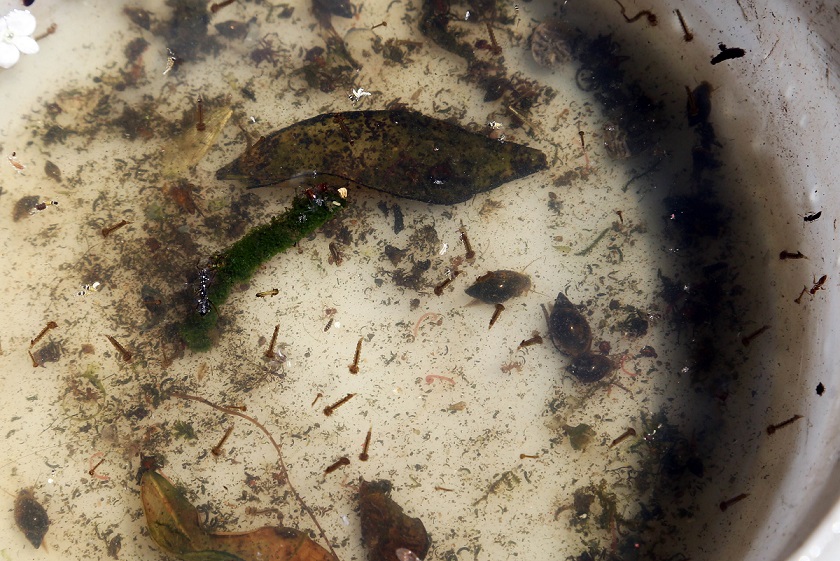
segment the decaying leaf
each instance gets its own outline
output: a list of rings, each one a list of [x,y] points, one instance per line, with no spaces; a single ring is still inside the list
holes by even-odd
[[[185,561],[278,561],[333,561],[333,557],[323,548],[298,530],[279,527],[264,527],[253,531],[241,533],[208,533],[200,526],[198,511],[188,500],[183,493],[156,471],[148,471],[143,474],[141,482],[141,496],[150,536],[165,551]]]
[[[370,482],[361,479],[359,489],[359,497],[362,537],[363,543],[368,551],[370,561],[393,561],[397,559],[411,559],[409,553],[420,559],[425,558],[430,546],[430,539],[421,520],[417,518],[411,518],[404,513],[403,508],[390,498],[391,483],[385,480]]]
[[[511,142],[501,142],[410,110],[401,109],[386,111],[363,111],[326,114],[302,121],[263,137],[235,160],[217,172],[217,178],[246,180],[250,187],[267,186],[308,175],[332,175],[398,196],[436,204],[452,204],[465,201],[474,195],[497,187],[509,181],[529,175],[547,167],[546,155],[539,150]]]
[[[198,119],[198,112],[193,109],[188,109],[182,122],[182,132],[176,137],[168,141],[163,148],[162,169],[164,176],[171,178],[179,178],[198,163],[215,143],[218,136],[232,115],[229,99],[205,102],[202,117],[204,127],[197,127]]]

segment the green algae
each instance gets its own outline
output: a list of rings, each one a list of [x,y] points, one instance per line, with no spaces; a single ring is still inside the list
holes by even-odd
[[[320,186],[294,198],[290,207],[286,212],[273,218],[269,223],[253,228],[242,238],[226,249],[214,255],[206,269],[209,273],[210,281],[206,287],[206,298],[211,305],[208,311],[202,315],[194,307],[180,327],[180,335],[187,346],[194,351],[206,351],[212,347],[214,340],[213,331],[219,319],[219,307],[223,305],[235,284],[247,281],[261,265],[276,255],[290,248],[303,238],[312,233],[333,217],[346,206],[346,190]]]

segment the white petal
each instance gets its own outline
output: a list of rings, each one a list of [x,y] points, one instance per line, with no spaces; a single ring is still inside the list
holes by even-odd
[[[35,54],[39,52],[39,47],[36,41],[32,37],[26,36],[16,36],[10,40],[11,44],[18,48],[23,54]]]
[[[5,17],[1,17],[3,18],[0,18],[0,37],[5,36],[7,33],[8,24]]]
[[[15,9],[5,16],[5,18],[9,30],[16,35],[23,35],[25,36],[32,35],[36,27],[36,18],[27,10],[21,10]]]
[[[20,56],[20,52],[16,47],[8,43],[0,42],[0,67],[5,68],[10,68],[17,62]]]

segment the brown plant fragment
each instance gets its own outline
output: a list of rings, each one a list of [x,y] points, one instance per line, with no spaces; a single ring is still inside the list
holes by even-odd
[[[409,550],[421,559],[425,558],[430,546],[430,539],[420,518],[411,518],[404,513],[403,508],[390,498],[391,483],[386,480],[370,482],[360,479],[359,495],[362,541],[367,550],[370,561],[394,561],[398,550]]]

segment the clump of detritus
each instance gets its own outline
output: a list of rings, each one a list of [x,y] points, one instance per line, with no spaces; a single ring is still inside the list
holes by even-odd
[[[537,25],[532,32],[530,39],[530,48],[533,59],[542,67],[551,68],[567,63],[572,59],[572,46],[573,35],[561,22],[554,20],[548,20]]]

